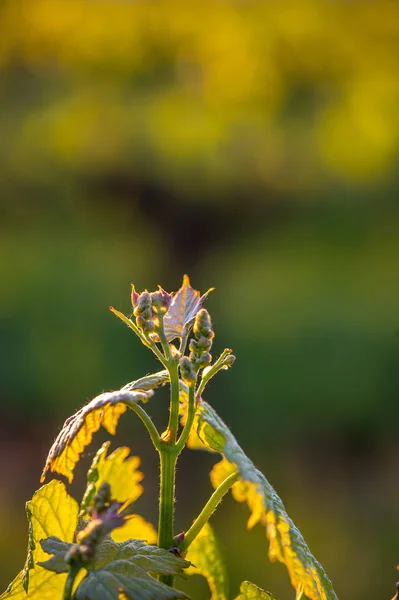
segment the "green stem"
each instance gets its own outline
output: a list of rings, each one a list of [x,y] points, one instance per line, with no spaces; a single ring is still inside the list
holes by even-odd
[[[166,368],[168,368],[168,363],[162,353],[157,346],[155,342],[151,339],[147,333],[143,334],[147,346],[151,349],[158,359],[163,365]]]
[[[232,486],[239,478],[239,474],[236,472],[228,476],[218,487],[214,492],[193,524],[185,534],[184,539],[180,546],[181,553],[182,552],[186,551],[190,545],[195,539],[218,506],[224,496]]]
[[[163,438],[171,445],[175,446],[179,422],[179,377],[178,364],[174,362],[170,361],[168,365],[170,380],[170,411],[167,432],[166,436]]]
[[[65,585],[64,591],[63,600],[72,600],[72,592],[74,583],[77,575],[81,568],[81,566],[79,565],[71,565]]]
[[[138,404],[132,403],[133,404],[128,404],[129,408],[135,412],[139,417],[145,426],[150,436],[154,446],[159,452],[161,448],[160,436],[157,429],[153,423],[151,419],[145,410]]]
[[[165,335],[163,321],[163,315],[159,315],[159,319],[160,325],[158,333],[164,354],[167,360],[169,360],[171,355],[170,348]]]
[[[159,511],[158,534],[158,546],[165,549],[168,549],[173,546],[174,528],[174,513],[175,491],[175,475],[177,456],[175,448],[163,443],[160,450],[160,490]],[[173,583],[173,577],[169,576],[160,576],[160,581],[172,587]]]
[[[193,423],[195,415],[195,383],[189,387],[188,394],[188,401],[186,421],[184,428],[178,441],[176,445],[176,450],[178,454],[182,451],[188,439]]]
[[[213,376],[215,376],[220,369],[223,368],[223,362],[226,358],[232,351],[231,349],[225,349],[212,367],[210,367],[202,377],[200,384],[197,391],[197,397],[201,397],[206,385]]]

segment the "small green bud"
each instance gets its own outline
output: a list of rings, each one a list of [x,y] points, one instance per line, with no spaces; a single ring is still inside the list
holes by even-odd
[[[193,361],[194,366],[197,370],[209,366],[212,360],[212,356],[209,352],[205,352],[197,356],[192,359]]]
[[[191,361],[188,357],[185,356],[180,359],[179,363],[180,369],[180,373],[181,377],[185,383],[189,386],[196,382],[196,373],[194,369],[193,365]]]
[[[237,358],[233,355],[231,354],[229,355],[228,355],[224,361],[224,365],[228,366],[226,367],[231,367],[234,363],[236,359]]]

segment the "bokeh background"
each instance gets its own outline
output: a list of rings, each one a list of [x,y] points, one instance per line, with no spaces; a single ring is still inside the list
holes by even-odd
[[[0,204],[1,215],[0,506],[0,586],[3,590],[23,564],[28,534],[23,502],[36,490],[46,453],[65,418],[100,391],[114,389],[159,367],[134,336],[107,310],[110,304],[130,313],[129,287],[177,289],[186,271],[196,289],[216,288],[207,302],[216,330],[215,353],[231,346],[238,358],[234,368],[210,384],[207,396],[233,430],[240,443],[275,486],[318,559],[324,564],[341,599],[390,598],[393,594],[399,551],[399,500],[397,414],[399,387],[399,212],[398,200],[399,8],[397,1],[208,2],[103,0],[2,0],[0,7]],[[294,597],[283,566],[269,564],[262,529],[244,533],[248,510],[228,499],[213,519],[230,565],[232,598],[243,579],[250,579],[283,599]],[[215,457],[187,451],[179,462],[177,528],[186,529],[211,491],[207,476]],[[156,522],[157,462],[138,422],[127,414],[112,445],[127,444],[142,457],[146,491],[137,508]],[[106,436],[99,433],[85,455],[72,490],[78,497],[93,453]],[[155,420],[164,423],[167,397],[160,392],[151,403]],[[206,584],[195,578],[188,585],[194,600],[207,598]]]

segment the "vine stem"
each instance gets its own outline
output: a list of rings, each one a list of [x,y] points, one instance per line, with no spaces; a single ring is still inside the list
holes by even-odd
[[[165,549],[169,549],[173,545],[174,531],[175,476],[178,455],[176,447],[176,440],[179,421],[179,366],[171,356],[167,362],[167,368],[169,372],[170,382],[170,412],[167,430],[161,437],[159,450],[160,462],[160,489],[159,510],[158,533],[158,546]],[[161,575],[159,580],[169,586],[173,586],[173,576]]]
[[[180,545],[180,549],[182,553],[187,550],[190,545],[195,539],[214,512],[224,496],[239,478],[238,472],[234,472],[225,479],[218,487],[211,496],[199,515],[187,532],[185,534],[184,539]]]
[[[80,565],[71,565],[65,585],[63,597],[63,600],[72,600],[72,593],[73,587],[76,577],[79,572],[81,568]]]
[[[188,392],[188,401],[186,422],[180,437],[176,444],[176,448],[178,455],[182,451],[188,439],[193,423],[195,415],[195,383],[189,387]]]

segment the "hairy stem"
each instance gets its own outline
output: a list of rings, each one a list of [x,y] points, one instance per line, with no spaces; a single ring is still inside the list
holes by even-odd
[[[184,428],[178,441],[177,440],[176,448],[178,455],[182,451],[188,439],[193,423],[195,415],[195,383],[189,387],[188,392],[188,401],[186,422]]]
[[[181,552],[186,551],[190,545],[195,539],[216,509],[224,496],[232,486],[239,478],[239,474],[236,472],[227,477],[218,487],[214,492],[193,524],[185,534],[184,539],[180,546]]]
[[[175,491],[175,475],[177,456],[175,448],[168,445],[164,442],[160,450],[160,490],[159,511],[158,534],[158,546],[165,549],[168,549],[173,546],[174,528],[174,513]],[[171,586],[173,585],[173,577],[169,576],[160,576],[160,581]]]
[[[65,585],[63,597],[63,600],[71,600],[72,598],[72,592],[74,583],[77,575],[81,568],[80,565],[71,565]]]
[[[167,434],[164,439],[171,445],[175,446],[179,422],[179,377],[178,364],[171,360],[168,364],[168,368],[170,379],[170,410]]]

